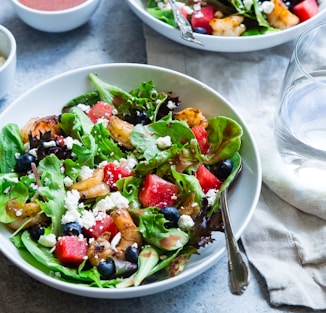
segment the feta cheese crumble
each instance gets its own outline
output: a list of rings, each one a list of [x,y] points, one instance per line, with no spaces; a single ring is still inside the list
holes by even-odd
[[[119,164],[122,167],[128,168],[128,169],[132,170],[137,164],[138,163],[135,157],[131,155],[128,155],[126,160],[126,158],[121,158]]]
[[[271,1],[264,1],[260,6],[261,11],[266,14],[271,14],[274,9],[274,3]]]
[[[250,9],[253,4],[253,0],[243,0],[243,3],[246,10],[250,10]]]
[[[156,143],[159,149],[165,149],[171,146],[172,144],[171,137],[168,135],[164,137],[159,137],[157,138]]]
[[[54,247],[57,241],[56,242],[56,237],[53,233],[46,235],[41,235],[38,241],[38,243],[45,247],[50,247],[48,248]]]
[[[183,230],[187,230],[192,228],[195,224],[193,220],[190,215],[183,214],[185,215],[181,215],[178,221],[178,227]]]
[[[81,227],[89,228],[96,224],[96,220],[95,222],[95,217],[92,211],[84,210],[82,209],[83,207],[84,206],[79,204],[80,196],[78,192],[79,191],[72,189],[74,190],[68,191],[65,200],[65,207],[67,210],[65,214],[63,216],[61,220],[62,224],[66,224],[72,222],[77,222],[79,223]]]
[[[87,166],[82,166],[79,176],[79,177],[81,180],[85,180],[89,178],[93,175],[94,171],[94,170]]]
[[[216,189],[210,189],[205,195],[208,201],[209,206],[210,205],[213,205],[216,199],[216,194],[217,196],[218,190]]]
[[[118,191],[112,193],[101,200],[97,203],[94,209],[94,212],[98,212],[102,211],[103,212],[108,211],[116,207],[117,208],[128,208],[129,204],[129,203],[128,199],[121,195],[122,194]]]

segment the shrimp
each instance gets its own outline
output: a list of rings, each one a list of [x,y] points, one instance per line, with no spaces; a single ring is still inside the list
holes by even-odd
[[[98,237],[90,243],[87,254],[90,262],[93,266],[97,266],[101,260],[105,260],[107,257],[112,256],[116,257],[121,260],[125,260],[125,250],[130,246],[135,245],[139,248],[142,242],[142,238],[141,234],[137,229],[137,227],[134,223],[127,209],[117,208],[110,214],[119,232],[110,242],[111,232],[105,232]],[[115,238],[119,238],[117,244],[113,243],[115,240]]]
[[[198,109],[190,108],[188,108],[176,113],[173,117],[177,120],[181,120],[186,121],[188,125],[190,128],[195,126],[202,125],[205,129],[208,125],[207,119],[203,116],[202,112]]]
[[[35,202],[31,202],[25,203],[19,202],[15,199],[11,199],[6,204],[6,210],[9,215],[15,218],[15,221],[8,223],[8,227],[15,230],[21,228],[25,229],[30,227],[38,223],[45,223],[48,219],[41,211],[39,204]]]
[[[115,249],[116,249],[115,255],[120,259],[125,260],[125,251],[128,247],[136,244],[139,248],[142,243],[142,238],[141,233],[137,230],[137,226],[134,223],[127,209],[122,208],[118,208],[111,212],[110,216],[111,216],[117,228],[121,234],[121,238]]]
[[[272,26],[279,29],[285,29],[293,26],[298,24],[300,21],[298,17],[289,11],[285,4],[280,0],[270,0],[274,3],[274,8],[272,12],[268,14],[266,14],[266,17],[271,26]]]
[[[39,137],[41,132],[43,134],[49,131],[54,134],[59,135],[60,131],[59,120],[57,115],[50,115],[52,116],[48,116],[40,118],[34,118],[29,120],[21,130],[23,144],[29,141],[29,135],[36,136],[34,137]]]
[[[90,242],[89,245],[87,253],[88,258],[92,266],[97,266],[102,260],[106,260],[107,256],[111,256],[114,254],[114,250],[109,240],[112,233],[108,232],[104,232],[104,233],[97,237],[95,240]]]
[[[214,19],[210,21],[210,25],[212,28],[212,35],[219,36],[239,36],[246,30],[246,26],[243,24],[244,18],[243,16],[233,15],[223,18],[214,18]]]
[[[107,128],[109,131],[112,138],[120,145],[130,150],[134,150],[134,146],[131,144],[130,139],[130,135],[134,127],[133,125],[127,122],[122,120],[116,116],[112,115],[109,119],[109,124],[108,122]]]
[[[103,181],[104,177],[104,173],[103,168],[99,168],[94,171],[93,175],[89,178],[75,183],[68,188],[71,190],[77,190],[79,193],[81,198],[87,199],[92,198],[104,196],[110,192],[110,188],[108,184],[107,184]]]

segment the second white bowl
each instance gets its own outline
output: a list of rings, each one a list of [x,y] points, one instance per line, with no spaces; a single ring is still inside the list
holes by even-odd
[[[0,56],[5,58],[4,64],[0,65],[0,99],[4,97],[7,94],[14,79],[15,74],[16,70],[16,41],[12,33],[8,29],[1,25],[0,26]]]
[[[100,3],[100,0],[87,0],[81,4],[68,9],[56,11],[45,11],[33,9],[27,6],[22,4],[19,0],[11,0],[12,5],[16,13],[21,19],[23,21],[30,26],[36,29],[47,32],[63,32],[72,30],[82,25],[88,21],[95,12],[98,7]]]

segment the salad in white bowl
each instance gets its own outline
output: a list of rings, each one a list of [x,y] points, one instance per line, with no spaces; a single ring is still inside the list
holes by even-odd
[[[0,200],[0,221],[12,246],[29,262],[46,273],[52,279],[84,288],[116,290],[139,288],[178,277],[186,269],[191,258],[215,243],[215,232],[224,231],[219,206],[220,192],[229,186],[243,160],[240,153],[242,144],[243,128],[235,119],[222,115],[206,117],[200,109],[186,106],[180,107],[181,98],[173,92],[158,90],[154,81],[146,80],[128,91],[103,79],[95,72],[89,71],[86,76],[93,88],[61,104],[61,113],[31,118],[22,127],[14,122],[3,124],[0,139],[0,153],[4,161],[0,167],[1,193]]]
[[[317,15],[319,11],[319,2],[316,0],[266,0],[262,1],[256,0],[239,0],[231,1],[209,0],[179,0],[176,4],[184,16],[191,24],[193,31],[202,34],[217,36],[248,36],[259,35],[279,31],[293,27]],[[155,17],[177,28],[168,0],[148,0],[148,12]]]
[[[242,52],[255,51],[273,47],[287,42],[296,38],[303,32],[324,19],[326,14],[326,2],[322,0],[308,0],[300,1],[267,0],[263,1],[249,0],[230,0],[224,1],[216,0],[202,1],[184,0],[176,1],[177,6],[192,25],[194,37],[200,41],[202,45],[181,39],[179,30],[176,26],[170,6],[167,0],[128,0],[128,4],[134,13],[155,31],[168,38],[183,45],[202,50],[218,52]]]

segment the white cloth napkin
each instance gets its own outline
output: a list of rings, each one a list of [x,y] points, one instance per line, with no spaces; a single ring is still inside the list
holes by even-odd
[[[148,64],[156,65],[179,71],[200,80],[216,90],[232,104],[244,119],[253,135],[259,149],[262,162],[263,176],[263,186],[261,196],[253,217],[241,238],[249,260],[265,279],[269,291],[271,305],[297,305],[309,307],[313,309],[326,309],[326,176],[324,184],[315,186],[312,181],[302,185],[287,173],[276,151],[273,135],[273,118],[284,73],[294,46],[294,41],[274,48],[254,52],[236,53],[215,53],[189,48],[174,42],[162,36],[145,26]]]

